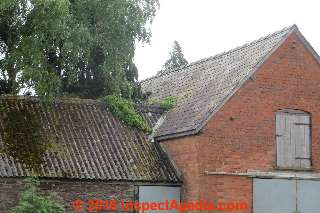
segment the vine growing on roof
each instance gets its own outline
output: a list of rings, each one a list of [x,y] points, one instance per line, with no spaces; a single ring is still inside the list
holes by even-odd
[[[118,118],[122,121],[127,125],[131,127],[136,128],[145,132],[150,133],[152,132],[152,130],[142,116],[137,113],[134,107],[134,103],[130,101],[120,97],[114,95],[110,95],[103,98],[102,99],[102,100],[107,106],[110,110],[113,115]]]

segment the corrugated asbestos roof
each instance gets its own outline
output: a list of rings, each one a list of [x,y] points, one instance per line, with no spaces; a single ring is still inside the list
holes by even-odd
[[[167,114],[162,124],[155,133],[155,137],[159,140],[197,133],[207,121],[243,83],[247,79],[251,76],[256,69],[274,49],[278,47],[289,34],[298,28],[294,25],[245,45],[218,55],[192,63],[182,68],[161,74],[141,82],[142,88],[144,92],[151,92],[150,99],[162,99],[168,96],[173,96],[177,98],[177,106]]]
[[[34,98],[13,97],[3,96],[0,99],[0,106],[8,110],[27,110],[33,112],[44,130],[49,132],[56,137],[56,141],[63,150],[59,155],[52,152],[47,152],[45,158],[46,165],[42,166],[43,177],[56,178],[92,179],[96,180],[127,181],[160,182],[173,183],[180,182],[172,166],[161,153],[156,144],[148,141],[148,136],[139,131],[128,128],[125,124],[114,118],[108,110],[103,104],[91,100],[57,101],[46,109],[42,107],[38,100]],[[10,157],[0,153],[0,177],[22,177],[30,175],[25,167]],[[156,107],[147,107],[139,106],[138,109],[143,117],[153,126],[163,112]],[[3,122],[6,112],[0,111],[0,122],[1,128],[3,131]],[[4,146],[1,138],[0,143],[0,148]]]

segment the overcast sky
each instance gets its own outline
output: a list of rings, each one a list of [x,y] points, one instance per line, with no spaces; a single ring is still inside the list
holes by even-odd
[[[139,81],[157,74],[155,73],[163,68],[162,67],[170,52],[173,41],[176,40],[180,42],[186,59],[191,62],[223,52],[271,33],[296,23],[300,30],[319,54],[320,52],[320,0],[204,0],[160,0],[160,10],[158,11],[152,26],[152,35],[151,44],[137,45],[135,62],[139,70]]]

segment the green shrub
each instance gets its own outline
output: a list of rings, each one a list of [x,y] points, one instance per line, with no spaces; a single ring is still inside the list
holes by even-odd
[[[161,108],[165,110],[169,110],[173,108],[176,104],[176,98],[172,96],[169,96],[165,98],[164,97],[163,101],[162,101],[159,103]]]
[[[33,178],[28,178],[26,181],[25,191],[22,194],[19,201],[18,205],[11,210],[11,213],[67,213],[67,211],[59,204],[54,201],[53,196],[43,196],[38,194],[38,191],[39,181]]]
[[[102,98],[102,100],[107,106],[110,110],[114,116],[118,118],[126,124],[131,127],[133,127],[148,133],[152,132],[152,130],[144,119],[135,111],[134,104],[131,102],[123,98],[117,96],[111,95]]]
[[[175,108],[176,102],[176,98],[172,96],[168,96],[166,97],[162,100],[152,100],[148,102],[151,104],[155,104],[161,106],[159,107],[166,111],[167,111],[173,108],[174,106]]]

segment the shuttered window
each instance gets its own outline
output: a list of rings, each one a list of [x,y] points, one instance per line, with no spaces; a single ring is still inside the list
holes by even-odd
[[[282,110],[277,112],[276,117],[276,132],[277,154],[277,167],[282,168],[302,169],[306,169],[311,167],[311,146],[310,123],[310,117],[308,113],[298,110]]]

